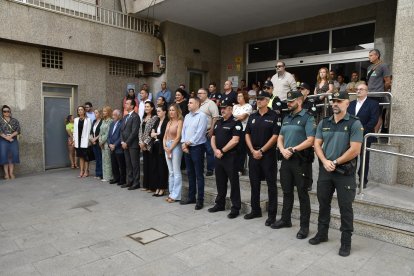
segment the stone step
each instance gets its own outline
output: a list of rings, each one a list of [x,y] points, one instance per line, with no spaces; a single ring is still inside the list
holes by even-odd
[[[365,216],[369,216],[383,219],[400,223],[414,225],[414,210],[405,208],[392,206],[375,202],[369,201],[362,199],[357,196],[354,201],[353,206],[355,214],[359,214]],[[250,184],[249,180],[247,176],[241,176],[240,179],[240,186],[242,190],[250,191]],[[318,202],[316,190],[316,184],[314,180],[313,186],[313,190],[309,192],[310,200],[312,204],[318,205]],[[206,186],[216,188],[215,177],[205,177],[205,182]],[[335,193],[333,197],[332,203],[332,207],[338,209],[338,205],[337,198]],[[282,197],[283,193],[279,180],[277,183],[278,191],[278,195]],[[262,193],[267,191],[267,186],[266,182],[262,181],[262,186],[261,191]],[[297,197],[297,193],[295,193],[295,197]],[[183,176],[186,179],[185,173]]]
[[[376,239],[392,243],[398,245],[414,249],[414,227],[412,224],[396,222],[395,221],[386,219],[376,215],[362,214],[356,212],[357,208],[354,208],[354,233],[359,235]],[[214,181],[206,178],[205,197],[205,206],[214,205],[214,201],[217,193]],[[241,211],[242,214],[250,212],[251,208],[250,201],[250,186],[247,190],[244,186],[241,189],[242,206]],[[330,228],[339,229],[340,225],[340,219],[339,210],[336,205],[332,205]],[[315,230],[317,227],[318,211],[319,205],[317,203],[311,203],[311,222]],[[268,197],[267,190],[264,186],[261,192],[261,205],[262,211],[267,211]],[[295,201],[292,214],[292,218],[299,219],[300,215],[299,203]],[[279,186],[278,210],[279,218],[283,203],[282,193]],[[183,175],[184,180],[183,187],[183,200],[188,193],[188,183],[185,175]],[[374,205],[370,205],[366,203],[362,202],[363,207],[361,210],[368,210],[371,208],[378,208]],[[231,203],[229,196],[229,191],[226,200],[226,209],[230,209]],[[379,210],[372,212],[375,214]]]

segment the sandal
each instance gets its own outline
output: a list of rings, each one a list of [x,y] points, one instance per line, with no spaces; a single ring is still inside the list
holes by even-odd
[[[75,169],[76,167],[73,163],[71,166],[72,169]]]
[[[79,173],[78,178],[82,178],[83,176],[83,171],[80,171],[80,175]]]
[[[89,171],[88,171],[84,173],[82,177],[84,178],[89,176]]]
[[[169,198],[167,202],[169,203],[173,203],[176,201],[174,199],[170,198]]]
[[[165,198],[165,201],[169,202],[168,201],[168,200],[172,199],[168,196],[169,197]]]
[[[9,180],[10,179],[9,175],[5,175],[4,178],[5,180]]]

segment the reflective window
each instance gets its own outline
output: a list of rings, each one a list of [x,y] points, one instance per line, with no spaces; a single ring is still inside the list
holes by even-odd
[[[288,38],[280,39],[279,44],[279,59],[283,59],[299,57],[316,55],[325,54],[329,54],[329,32],[323,32],[305,35]]]
[[[277,40],[272,40],[274,41],[269,41],[251,44],[249,45],[249,49],[248,54],[249,52],[248,62],[250,63],[267,61],[276,60],[276,56]]]
[[[368,49],[374,48],[374,43],[375,23],[368,24],[351,27],[335,30],[332,31],[332,53],[357,50]]]

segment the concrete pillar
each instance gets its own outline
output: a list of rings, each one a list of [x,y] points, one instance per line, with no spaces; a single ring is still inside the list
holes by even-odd
[[[391,117],[392,119],[390,133],[405,134],[414,134],[414,118],[412,108],[414,103],[413,92],[414,58],[414,27],[414,1],[410,0],[398,0],[397,7],[395,27],[394,52],[393,63],[393,81],[392,90],[394,102]],[[411,160],[399,158],[397,182],[403,184],[412,186],[414,181],[414,172],[413,168],[414,162]],[[414,140],[400,139],[392,139],[392,142],[401,144],[400,152],[406,154],[414,155]]]

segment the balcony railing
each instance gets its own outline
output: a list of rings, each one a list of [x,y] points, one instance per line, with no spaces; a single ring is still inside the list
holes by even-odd
[[[86,1],[74,0],[9,0],[9,1],[53,12],[94,22],[131,31],[150,34],[154,34],[154,23],[148,20],[130,16],[121,12],[110,10]]]

